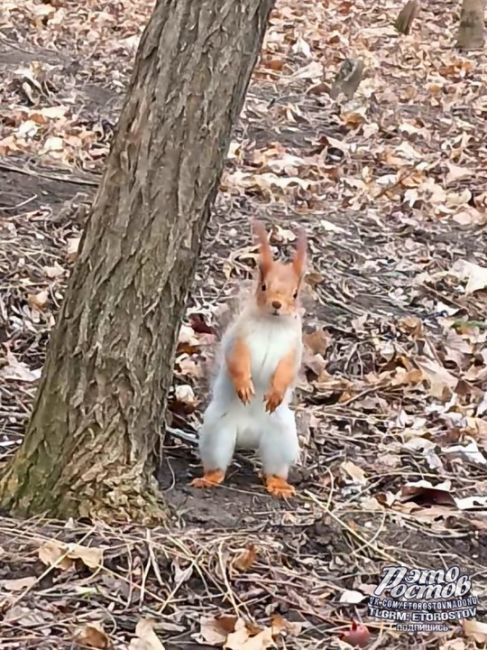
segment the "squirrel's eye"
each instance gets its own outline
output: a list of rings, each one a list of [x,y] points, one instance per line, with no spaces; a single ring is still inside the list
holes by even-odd
[[[261,286],[261,290],[264,291],[266,291],[266,285],[264,282]]]
[[[297,299],[298,293],[297,289],[293,294],[293,299]]]

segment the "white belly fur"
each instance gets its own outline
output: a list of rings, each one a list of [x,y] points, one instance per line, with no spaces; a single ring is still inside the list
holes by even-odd
[[[251,317],[247,314],[245,318],[235,324],[224,337],[222,343],[222,350],[225,355],[231,348],[236,337],[242,338],[249,347],[251,359],[251,373],[255,391],[255,395],[249,404],[245,405],[238,399],[226,368],[226,364],[222,361],[213,389],[212,400],[205,414],[205,425],[211,429],[220,428],[236,431],[238,447],[251,448],[258,447],[262,435],[271,430],[281,430],[290,424],[289,419],[294,417],[288,406],[292,396],[293,386],[289,389],[281,405],[271,415],[265,411],[264,395],[268,391],[272,377],[281,359],[292,350],[296,350],[296,367],[298,368],[301,358],[301,324],[299,318],[264,316]]]

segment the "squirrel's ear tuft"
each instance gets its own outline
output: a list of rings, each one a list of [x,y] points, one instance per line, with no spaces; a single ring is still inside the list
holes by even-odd
[[[307,258],[307,239],[305,230],[302,228],[300,228],[297,234],[297,243],[295,253],[292,262],[294,268],[297,275],[301,278],[305,271],[306,262]]]
[[[260,249],[260,254],[259,267],[262,278],[267,274],[271,267],[273,262],[272,250],[269,244],[267,233],[265,227],[262,222],[255,219],[252,222],[252,229]]]

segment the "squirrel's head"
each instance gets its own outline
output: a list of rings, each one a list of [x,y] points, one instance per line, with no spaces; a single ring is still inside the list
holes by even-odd
[[[260,250],[258,269],[258,281],[256,291],[256,301],[260,309],[275,317],[293,315],[297,313],[299,305],[299,294],[305,270],[306,258],[306,236],[304,230],[300,229],[297,238],[297,245],[291,262],[285,263],[274,260],[265,227],[260,221],[253,220],[253,230],[258,242]]]

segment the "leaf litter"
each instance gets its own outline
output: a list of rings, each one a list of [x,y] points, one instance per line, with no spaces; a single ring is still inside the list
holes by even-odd
[[[76,638],[87,647],[171,648],[197,643],[239,648],[284,647],[412,647],[407,636],[366,617],[365,600],[386,562],[442,568],[441,553],[473,575],[480,602],[478,620],[465,622],[444,635],[420,635],[413,642],[429,649],[464,650],[485,642],[486,565],[487,461],[486,389],[487,385],[487,258],[484,244],[487,221],[487,151],[484,139],[486,52],[460,53],[454,48],[459,3],[422,3],[408,34],[400,37],[393,26],[400,7],[389,0],[376,2],[278,0],[232,145],[178,347],[170,406],[166,462],[173,483],[163,488],[174,513],[174,530],[145,532],[134,527],[116,531],[45,522],[0,520],[0,597],[9,647],[16,647],[15,636],[27,635],[23,647],[65,648]],[[121,104],[138,40],[152,8],[152,2],[7,2],[2,2],[0,61],[3,75],[0,136],[1,175],[0,308],[0,459],[5,462],[19,443],[33,401],[48,338],[55,321]],[[256,215],[272,227],[271,241],[276,251],[291,248],[296,225],[305,225],[310,241],[310,268],[304,283],[305,355],[296,403],[303,448],[302,464],[293,473],[299,496],[291,504],[277,505],[267,500],[245,457],[239,456],[228,486],[208,496],[186,488],[197,464],[193,446],[212,373],[215,344],[257,259],[247,220]],[[335,95],[331,88],[349,61],[362,61],[364,74],[353,96]]]

